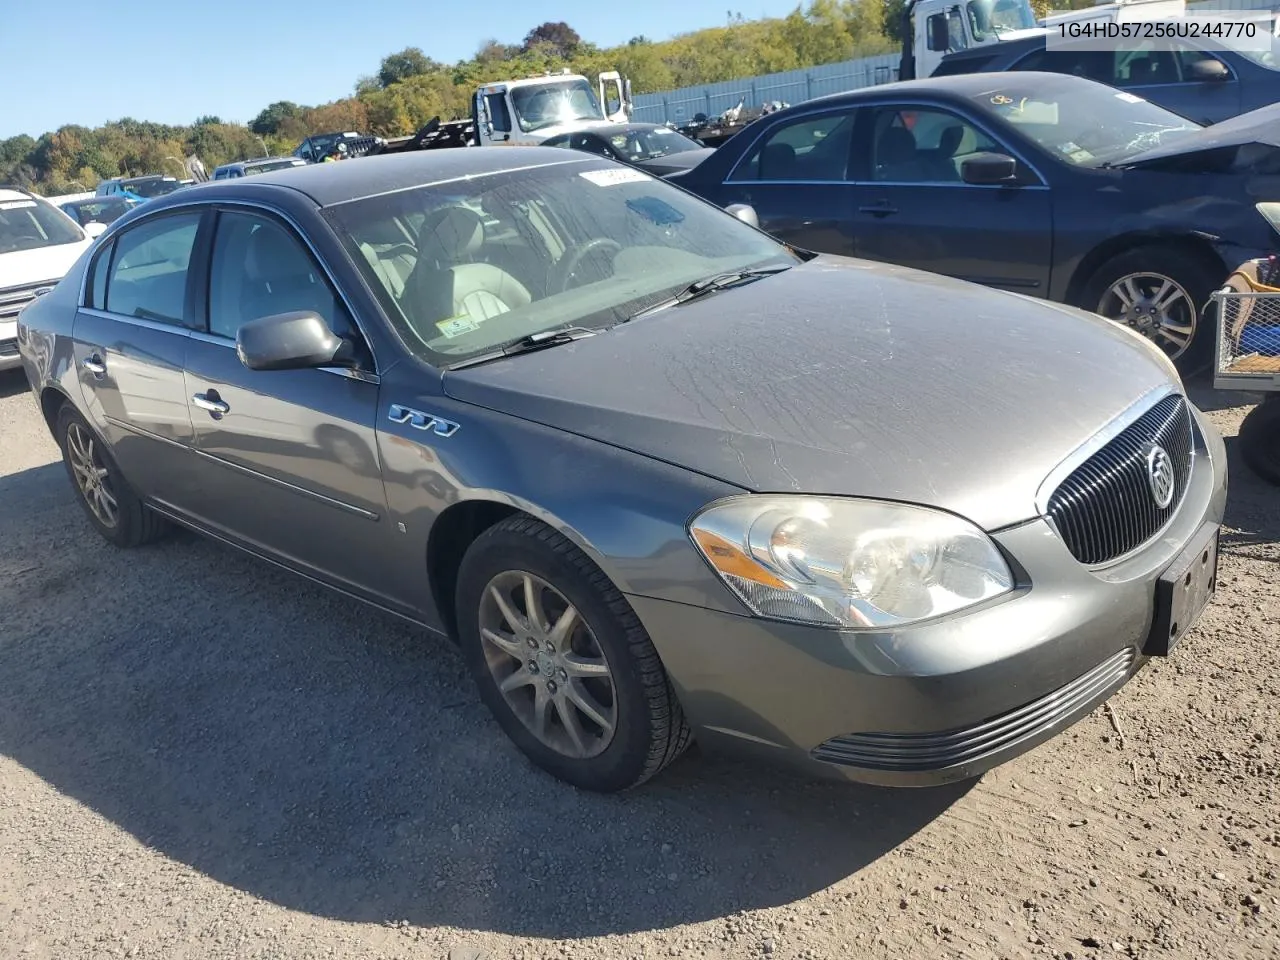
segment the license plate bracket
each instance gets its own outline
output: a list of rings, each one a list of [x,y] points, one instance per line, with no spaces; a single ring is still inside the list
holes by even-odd
[[[1216,593],[1220,529],[1218,524],[1206,523],[1178,557],[1157,580],[1155,588],[1155,607],[1151,628],[1143,653],[1153,657],[1168,656],[1198,619]]]

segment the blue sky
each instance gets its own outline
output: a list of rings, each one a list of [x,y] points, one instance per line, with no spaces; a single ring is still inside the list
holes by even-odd
[[[224,0],[190,3],[137,0],[119,7],[96,0],[56,0],[49,8],[33,7],[18,28],[10,17],[0,36],[0,139],[24,132],[34,136],[71,122],[91,127],[122,116],[167,123],[189,123],[202,114],[245,123],[271,101],[286,100],[315,105],[351,94],[358,75],[375,72],[382,55],[414,45],[444,63],[469,58],[487,37],[514,44],[539,22],[565,20],[587,40],[608,47],[640,34],[656,39],[724,23],[730,9],[749,19],[787,14],[799,0],[652,0],[612,3],[595,0],[496,0],[452,6],[428,0]]]

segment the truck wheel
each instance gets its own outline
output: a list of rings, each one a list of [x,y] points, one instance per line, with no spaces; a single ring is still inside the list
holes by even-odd
[[[1269,483],[1280,485],[1280,394],[1271,394],[1248,414],[1241,425],[1238,436],[1244,461],[1254,472]]]
[[[692,737],[673,688],[648,635],[624,597],[593,562],[563,535],[529,516],[518,515],[502,521],[480,535],[469,548],[460,566],[456,600],[460,646],[483,699],[506,734],[535,764],[560,779],[586,790],[614,793],[643,783],[681,755]]]
[[[1224,280],[1202,259],[1175,247],[1149,246],[1129,250],[1107,261],[1092,275],[1084,286],[1078,306],[1129,326],[1162,348],[1184,376],[1202,372],[1211,361],[1213,313],[1201,316],[1212,292]]]

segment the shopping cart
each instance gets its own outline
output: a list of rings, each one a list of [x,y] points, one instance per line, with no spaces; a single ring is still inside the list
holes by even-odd
[[[1225,286],[1213,294],[1218,324],[1214,379],[1215,389],[1266,393],[1266,397],[1245,419],[1239,434],[1244,459],[1252,469],[1270,482],[1280,484],[1280,287],[1259,281],[1260,268],[1265,271],[1266,261],[1252,260],[1235,269]]]

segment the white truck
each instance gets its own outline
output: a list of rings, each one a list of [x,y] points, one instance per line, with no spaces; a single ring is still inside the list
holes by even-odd
[[[1080,21],[1131,22],[1182,17],[1186,12],[1186,0],[1115,0],[1037,20],[1028,0],[908,0],[903,12],[903,45],[899,79],[930,77],[947,54],[974,47],[1046,33],[1063,22]]]
[[[598,74],[595,89],[586,77],[570,73],[566,67],[561,73],[482,84],[474,93],[472,107],[475,145],[534,145],[560,133],[584,128],[628,121],[632,113],[630,82],[614,70]]]
[[[589,127],[628,122],[633,112],[630,81],[615,70],[599,73],[594,87],[585,76],[570,73],[567,68],[560,72],[481,84],[471,96],[470,118],[443,122],[437,116],[412,135],[390,138],[364,135],[356,132],[336,132],[313,135],[297,146],[292,154],[310,162],[320,162],[339,144],[345,156],[351,158],[415,150],[451,147],[536,145],[557,134]]]

